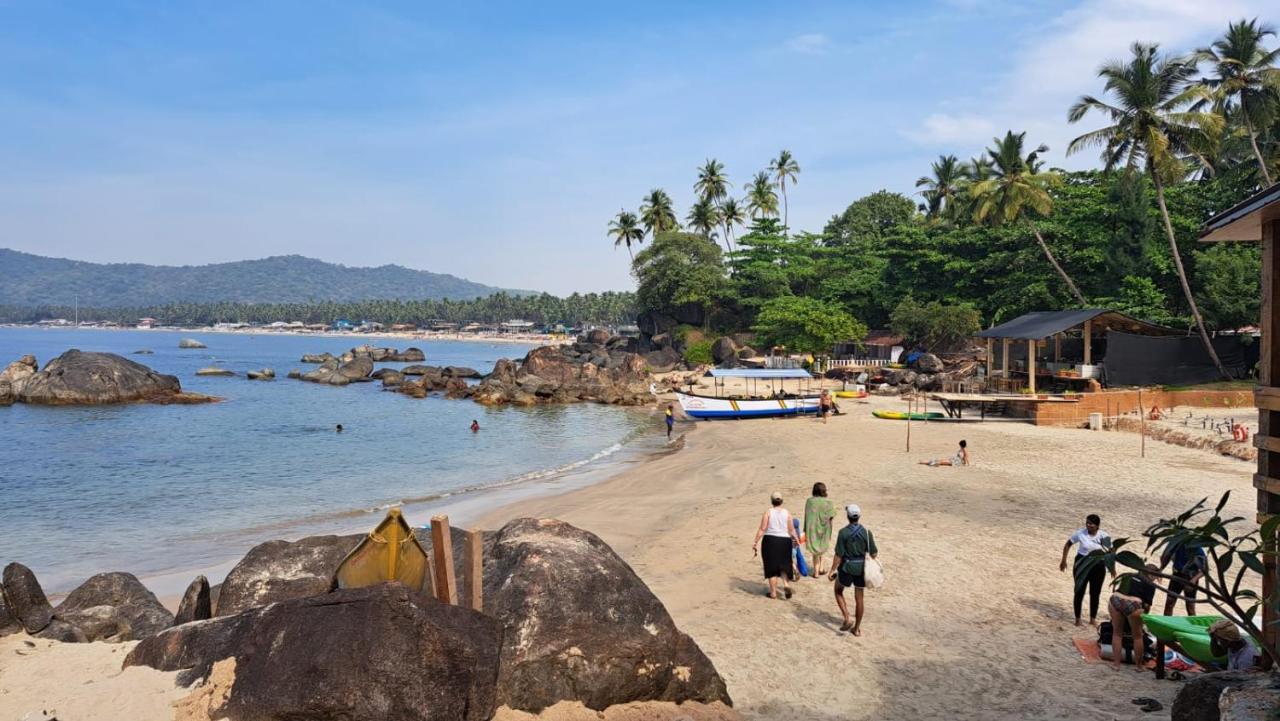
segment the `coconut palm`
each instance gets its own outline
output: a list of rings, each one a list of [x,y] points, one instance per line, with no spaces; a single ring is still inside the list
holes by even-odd
[[[639,225],[636,215],[630,211],[620,210],[615,219],[609,223],[608,234],[615,238],[614,244],[615,248],[624,243],[634,263],[634,255],[632,249],[632,243],[642,243],[645,233],[644,229]]]
[[[659,233],[676,230],[679,226],[671,199],[663,189],[652,189],[645,197],[640,207],[640,220],[647,231],[654,237]]]
[[[748,185],[745,201],[751,218],[774,217],[778,216],[778,198],[768,174],[762,170],[756,174]]]
[[[781,190],[783,202],[784,228],[788,228],[788,215],[787,190],[786,185],[789,178],[793,184],[797,181],[797,176],[801,169],[789,150],[780,150],[778,157],[770,162],[769,169]]]
[[[1207,352],[1225,379],[1229,377],[1210,341],[1189,283],[1177,244],[1165,198],[1164,185],[1184,177],[1187,169],[1178,156],[1189,152],[1198,145],[1197,136],[1215,136],[1221,132],[1223,121],[1220,115],[1190,109],[1197,103],[1212,98],[1208,87],[1191,82],[1196,70],[1194,59],[1161,57],[1155,44],[1135,43],[1132,47],[1133,56],[1128,62],[1114,61],[1104,64],[1097,73],[1105,82],[1105,90],[1115,98],[1114,105],[1089,95],[1083,96],[1069,110],[1067,119],[1074,124],[1093,111],[1103,114],[1112,124],[1075,138],[1068,147],[1068,155],[1090,147],[1101,147],[1103,160],[1107,171],[1123,164],[1129,174],[1143,169],[1152,180],[1171,252],[1182,289]]]
[[[687,225],[707,239],[711,240],[715,238],[715,229],[720,223],[720,210],[708,198],[701,198],[692,205],[686,219]]]
[[[974,221],[995,225],[1014,224],[1025,224],[1032,232],[1045,256],[1082,307],[1087,305],[1085,298],[1054,256],[1032,219],[1033,215],[1046,216],[1051,212],[1053,203],[1048,189],[1060,181],[1057,173],[1043,171],[1039,155],[1048,151],[1047,145],[1040,145],[1024,157],[1025,132],[1016,134],[1009,130],[1003,138],[993,138],[994,146],[986,151],[991,162],[991,177],[974,185],[970,191],[975,200]]]
[[[694,186],[695,191],[700,199],[709,201],[717,205],[722,198],[726,197],[731,186],[724,171],[724,165],[715,159],[708,159],[698,171],[698,179]]]
[[[745,225],[746,215],[743,209],[734,198],[728,197],[723,200],[720,207],[720,220],[725,233],[727,243],[732,251],[734,232],[734,227]]]
[[[1256,19],[1229,24],[1227,32],[1209,47],[1199,50],[1196,55],[1197,60],[1209,63],[1212,67],[1214,76],[1204,78],[1204,83],[1215,90],[1215,101],[1219,111],[1226,114],[1236,111],[1243,124],[1266,185],[1271,185],[1273,181],[1268,165],[1258,145],[1256,128],[1259,124],[1264,127],[1276,117],[1277,91],[1280,87],[1280,70],[1274,66],[1280,54],[1280,48],[1268,50],[1263,46],[1264,38],[1276,36],[1276,30],[1270,25],[1260,25]]]
[[[963,167],[954,155],[945,155],[931,165],[932,176],[922,176],[916,182],[916,188],[925,188],[920,193],[925,199],[926,216],[933,221],[954,218],[963,181]]]

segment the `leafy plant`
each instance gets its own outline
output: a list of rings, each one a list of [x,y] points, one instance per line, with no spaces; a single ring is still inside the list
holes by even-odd
[[[935,301],[922,304],[909,295],[899,303],[890,316],[890,327],[896,333],[901,335],[912,345],[928,350],[956,348],[971,339],[979,330],[979,313],[973,306],[966,303],[948,305]]]
[[[818,353],[829,351],[836,342],[847,341],[859,341],[866,337],[867,327],[837,306],[810,298],[783,296],[768,301],[761,308],[754,329],[766,345],[782,345],[793,351]]]
[[[713,341],[707,340],[699,340],[699,341],[688,344],[683,355],[685,362],[691,365],[704,364],[709,364],[713,363],[712,349]]]

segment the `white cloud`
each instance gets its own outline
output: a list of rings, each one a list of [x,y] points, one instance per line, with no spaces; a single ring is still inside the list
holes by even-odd
[[[830,48],[830,38],[820,33],[807,33],[790,38],[786,43],[786,49],[796,53],[816,55],[823,54]]]
[[[974,114],[962,114],[934,113],[926,118],[918,128],[902,131],[905,136],[922,145],[968,145],[987,142],[996,131],[996,127],[987,117]]]

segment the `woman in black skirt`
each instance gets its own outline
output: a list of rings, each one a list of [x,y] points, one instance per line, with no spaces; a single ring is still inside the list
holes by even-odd
[[[794,529],[791,515],[782,505],[782,495],[775,491],[771,497],[771,507],[763,514],[753,545],[753,552],[758,552],[762,557],[765,577],[769,586],[768,597],[777,599],[777,580],[781,579],[784,595],[789,600],[793,594],[788,583],[792,570],[793,543],[799,545],[799,538]]]

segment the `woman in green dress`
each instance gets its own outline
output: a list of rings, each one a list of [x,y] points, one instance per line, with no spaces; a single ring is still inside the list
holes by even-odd
[[[812,497],[806,501],[804,519],[805,546],[812,556],[811,572],[816,579],[828,572],[822,566],[823,556],[830,550],[835,509],[832,501],[827,498],[827,490],[824,483],[818,482],[812,487]]]

